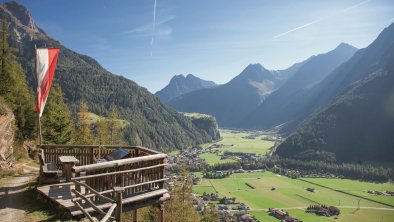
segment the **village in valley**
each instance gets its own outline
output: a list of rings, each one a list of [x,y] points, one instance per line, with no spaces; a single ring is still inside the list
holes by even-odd
[[[323,218],[336,220],[341,217],[342,210],[337,207],[342,201],[360,203],[359,197],[350,198],[327,189],[323,184],[315,184],[314,177],[327,176],[317,174],[305,175],[305,179],[290,178],[280,174],[280,172],[288,174],[289,171],[283,171],[276,169],[274,174],[268,168],[258,169],[243,169],[239,163],[263,162],[280,138],[276,138],[271,134],[267,134],[263,132],[248,132],[225,130],[221,130],[224,139],[213,143],[169,154],[167,173],[169,180],[168,186],[183,182],[184,178],[179,178],[179,170],[183,167],[190,171],[190,175],[188,179],[193,186],[193,192],[189,197],[195,209],[202,214],[208,209],[214,209],[219,216],[221,221],[241,221],[245,222],[266,221],[267,216],[270,221],[280,221],[291,222],[310,221],[302,218],[313,218],[317,221],[327,221]],[[306,207],[291,207],[287,204],[274,201],[275,197],[269,197],[261,194],[268,192],[282,199],[282,192],[288,192],[286,187],[291,185],[295,187],[294,198],[302,200],[294,202],[304,203]],[[393,192],[387,191],[380,191],[364,190],[362,198],[369,194],[390,196]],[[248,149],[239,150],[252,141],[259,144],[261,150],[256,151],[255,146],[251,150],[255,152],[248,152]],[[257,198],[267,199],[267,203],[260,205],[266,208],[256,208],[256,204],[250,205],[251,201]],[[321,197],[321,193],[333,192],[333,197]],[[361,199],[365,206],[370,206],[369,198]],[[302,175],[298,172],[291,171],[293,175]],[[249,197],[256,190],[256,196]],[[387,204],[393,200],[387,199]],[[246,200],[242,192],[247,196]],[[268,205],[269,201],[273,204]],[[349,210],[345,209],[345,213]]]

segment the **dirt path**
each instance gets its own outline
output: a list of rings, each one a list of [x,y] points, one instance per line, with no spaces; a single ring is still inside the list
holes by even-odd
[[[18,165],[23,168],[23,174],[19,176],[4,178],[0,180],[0,222],[9,222],[16,221],[20,222],[25,221],[25,217],[26,211],[23,203],[24,193],[27,189],[30,183],[37,177],[39,168],[34,167],[24,164]]]

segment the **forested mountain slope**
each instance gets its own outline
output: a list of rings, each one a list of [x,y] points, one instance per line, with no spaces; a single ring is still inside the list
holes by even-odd
[[[199,143],[207,142],[211,140],[207,133],[195,127],[189,119],[163,104],[153,95],[144,88],[140,87],[136,83],[121,76],[115,75],[107,71],[91,57],[79,54],[67,48],[57,41],[47,36],[45,32],[37,27],[28,10],[16,2],[0,4],[0,18],[9,21],[9,38],[10,46],[17,49],[17,56],[26,71],[27,78],[33,86],[34,52],[34,47],[59,47],[60,51],[57,68],[55,74],[55,82],[59,83],[64,93],[66,102],[75,114],[81,101],[86,101],[90,107],[90,111],[102,115],[107,115],[112,104],[118,109],[122,119],[127,119],[131,123],[125,130],[125,137],[131,145],[143,145],[149,147],[161,149],[168,149],[181,148]]]
[[[306,60],[294,75],[290,78],[278,89],[268,96],[264,102],[243,120],[239,124],[240,127],[245,128],[270,129],[276,126],[281,125],[285,128],[289,126],[294,126],[294,123],[299,121],[296,111],[302,109],[305,99],[305,95],[317,84],[333,71],[338,66],[353,56],[357,49],[347,44],[343,43],[333,50],[316,56],[313,56]],[[308,113],[302,113],[307,117]]]
[[[299,158],[308,155],[312,157],[318,151],[325,151],[333,153],[338,160],[347,161],[369,160],[376,161],[394,161],[394,139],[392,135],[394,131],[394,33],[394,23],[382,32],[376,40],[366,48],[358,51],[350,60],[339,67],[315,88],[310,100],[309,109],[315,109],[323,104],[328,104],[318,112],[301,128],[283,142],[277,149],[276,153],[282,156]]]

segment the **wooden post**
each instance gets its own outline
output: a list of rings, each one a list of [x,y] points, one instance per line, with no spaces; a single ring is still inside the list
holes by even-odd
[[[89,161],[91,161],[87,164],[93,164],[94,162],[94,147],[90,147],[89,152],[90,152],[89,155]]]
[[[133,212],[133,222],[138,222],[138,209],[135,209]]]
[[[117,222],[121,222],[122,220],[122,195],[124,191],[124,188],[122,187],[114,187],[113,189],[115,193],[115,198],[117,206],[116,205],[115,215],[115,219]]]
[[[162,203],[158,205],[159,210],[159,214],[158,217],[159,215],[158,221],[160,222],[164,222],[164,204]]]

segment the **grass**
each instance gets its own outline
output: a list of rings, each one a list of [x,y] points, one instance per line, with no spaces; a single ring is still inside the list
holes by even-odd
[[[394,197],[388,196],[383,196],[371,194],[367,192],[368,190],[385,191],[394,191],[393,183],[379,183],[365,182],[353,180],[345,179],[337,179],[315,178],[305,178],[305,180],[310,181],[314,183],[322,185],[349,193],[367,198],[392,205],[394,205]]]
[[[251,213],[262,221],[279,221],[267,215],[266,209],[274,207],[281,208],[293,208],[288,210],[290,214],[305,221],[332,221],[332,218],[319,217],[313,214],[306,214],[303,210],[294,208],[304,208],[309,205],[320,203],[321,204],[340,206],[357,206],[359,199],[355,197],[324,188],[299,180],[277,175],[270,172],[250,172],[252,173],[234,174],[228,178],[220,179],[202,179],[201,185],[192,186],[195,193],[212,192],[212,190],[217,190],[220,196],[235,197],[239,201],[244,203],[251,207]],[[353,214],[350,214],[356,209],[343,209],[343,212],[337,221],[375,221],[365,218],[379,218],[380,214],[385,218],[394,218],[394,211],[376,210],[360,209]],[[360,186],[362,190],[364,186],[370,186],[366,183],[357,181],[347,181],[339,183],[338,187]],[[361,207],[368,207],[387,208],[387,206],[361,199],[360,204]],[[338,183],[337,179],[325,179],[324,183],[334,186]],[[390,190],[394,190],[394,184],[382,184],[384,185],[374,184],[377,186],[382,186]],[[316,192],[314,193],[304,190],[308,187],[315,188]],[[370,212],[371,216],[363,218],[362,214],[369,214]],[[245,183],[251,184],[255,189],[248,187]],[[276,188],[274,191],[271,190],[272,186]]]
[[[169,153],[167,154],[170,156],[175,156],[179,154],[180,152],[180,150],[174,150]]]
[[[100,116],[94,113],[89,113],[89,120],[91,124],[95,123],[100,120],[103,119],[107,119],[107,117]],[[121,128],[123,128],[131,123],[126,120],[120,119],[116,120],[118,121]]]
[[[215,154],[211,153],[204,153],[199,156],[207,162],[207,164],[212,165],[223,163],[234,162],[236,162],[236,160],[230,159],[221,159],[221,157]]]
[[[223,151],[238,152],[246,152],[260,154],[266,154],[269,149],[274,145],[274,141],[263,140],[262,138],[267,135],[261,134],[253,139],[249,139],[245,138],[245,137],[257,134],[254,132],[240,132],[229,130],[220,130],[221,137],[223,138],[219,143],[224,145],[227,147],[219,148],[215,148],[215,150]]]
[[[265,134],[261,132],[258,134],[255,132],[240,132],[232,130],[225,130],[221,129],[220,132],[222,140],[215,144],[223,144],[225,147],[218,148],[214,148],[214,150],[218,150],[221,153],[225,151],[236,152],[242,152],[255,153],[261,155],[266,154],[274,144],[272,140],[272,135]],[[220,163],[233,162],[236,160],[227,159],[221,160],[219,155],[213,154],[203,154],[199,156],[207,161],[206,162],[210,165],[214,165]],[[208,144],[204,144],[203,147],[206,148],[212,145],[213,143]],[[256,138],[249,139],[245,137],[252,136]],[[269,140],[263,139],[268,138]]]

